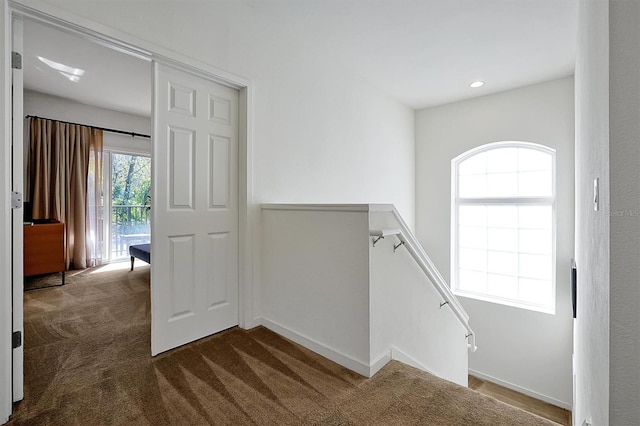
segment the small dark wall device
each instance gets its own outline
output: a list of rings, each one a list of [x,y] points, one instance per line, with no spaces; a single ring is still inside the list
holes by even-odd
[[[573,315],[574,320],[577,316],[577,266],[575,260],[571,258],[571,288]]]

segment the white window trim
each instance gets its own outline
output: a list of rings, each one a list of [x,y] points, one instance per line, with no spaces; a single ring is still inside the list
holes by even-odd
[[[556,233],[557,219],[556,180],[556,153],[555,149],[536,143],[517,141],[501,141],[487,144],[474,148],[463,153],[451,161],[451,239],[450,286],[455,295],[493,303],[555,315],[556,305]],[[552,211],[552,291],[551,306],[544,306],[523,301],[500,297],[458,289],[458,209],[461,204],[466,205],[475,204],[511,205],[515,204],[536,205],[551,205]],[[523,148],[537,150],[551,155],[552,163],[552,195],[548,197],[516,197],[494,198],[460,198],[458,190],[458,166],[465,160],[477,154],[499,148]]]

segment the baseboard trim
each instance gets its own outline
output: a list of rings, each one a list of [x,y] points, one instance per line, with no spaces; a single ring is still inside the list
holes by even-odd
[[[572,411],[572,405],[567,403],[545,395],[541,394],[537,392],[514,384],[494,377],[469,368],[469,374],[504,387],[521,393],[531,397],[570,411]]]
[[[392,358],[391,354],[391,350],[389,350],[375,361],[372,364],[369,370],[369,376],[367,377],[372,377],[388,363]]]
[[[370,367],[366,364],[323,344],[305,336],[271,320],[262,317],[261,322],[262,326],[295,342],[314,352],[351,370],[366,377],[370,377]]]
[[[248,321],[243,324],[242,325],[238,324],[238,327],[244,330],[250,330],[263,325],[261,324],[262,318],[253,318],[252,320]]]
[[[399,361],[410,366],[424,371],[437,376],[436,374],[426,367],[421,363],[409,355],[399,349],[395,347],[391,347],[391,359]]]

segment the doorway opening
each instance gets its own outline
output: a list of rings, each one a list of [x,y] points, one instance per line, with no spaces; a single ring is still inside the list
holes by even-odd
[[[251,327],[255,322],[252,310],[244,308],[252,306],[252,292],[250,287],[252,278],[251,253],[253,234],[248,224],[255,222],[255,213],[248,211],[247,206],[252,194],[250,170],[246,165],[251,163],[251,150],[247,143],[250,139],[249,111],[250,97],[249,82],[243,79],[182,57],[159,47],[160,54],[148,53],[155,50],[153,46],[124,34],[117,37],[123,42],[116,42],[113,38],[101,34],[99,29],[89,29],[94,26],[90,21],[77,20],[78,24],[71,25],[69,20],[43,14],[36,10],[22,8],[18,5],[12,5],[12,15],[22,17],[31,17],[88,40],[95,41],[104,46],[114,47],[121,52],[130,52],[135,56],[149,60],[159,59],[190,74],[200,76],[210,80],[222,82],[226,86],[239,90],[240,100],[238,110],[239,115],[238,126],[239,135],[238,142],[239,157],[238,166],[238,206],[237,217],[239,218],[238,255],[240,294],[240,311],[238,315],[239,325],[244,328]],[[19,316],[14,316],[14,330],[22,328],[22,311],[14,310]],[[2,342],[1,358],[12,352]],[[13,287],[15,293],[20,293],[22,284],[14,280]],[[225,144],[213,139],[210,146],[220,149]],[[13,379],[22,378],[22,370],[18,371],[14,369]],[[7,311],[11,308],[11,301],[1,307]],[[3,377],[10,377],[12,373],[3,371]],[[224,104],[217,104],[218,99],[211,103],[216,107]],[[10,123],[10,116],[5,116],[5,123]],[[148,205],[153,205],[158,202],[152,199]]]
[[[150,238],[151,142],[147,135],[151,133],[151,62],[108,48],[44,22],[26,17],[15,17],[14,37],[21,41],[13,46],[22,56],[21,80],[13,81],[14,121],[19,127],[26,116],[50,123],[58,131],[37,133],[43,145],[63,152],[72,150],[68,135],[79,129],[93,128],[91,134],[99,132],[101,141],[87,166],[87,184],[84,190],[86,197],[67,197],[70,212],[85,210],[87,219],[98,224],[90,230],[74,234],[75,244],[84,239],[92,261],[71,268],[91,266],[83,270],[67,270],[65,286],[22,293],[28,288],[49,287],[51,276],[45,275],[36,277],[43,285],[23,282],[22,265],[14,261],[13,304],[13,330],[24,333],[24,345],[13,350],[13,401],[21,400],[39,388],[40,365],[46,365],[57,376],[68,374],[69,366],[42,352],[41,344],[66,359],[72,358],[69,344],[78,350],[85,348],[91,336],[103,336],[96,344],[97,352],[89,351],[80,358],[88,365],[103,365],[97,356],[107,354],[111,334],[124,334],[133,323],[141,330],[140,334],[149,334],[150,276],[148,267],[129,273],[126,262],[100,266],[95,265],[126,259],[128,244],[136,243],[135,236]],[[27,131],[23,140],[19,135],[14,142],[13,174],[14,188],[23,193],[34,169],[44,170],[57,161],[53,157],[40,165],[32,151],[31,133]],[[14,226],[13,253],[14,259],[23,254],[21,216]],[[36,338],[49,328],[77,330],[71,334],[49,334],[51,338],[44,342]],[[140,353],[150,353],[143,341],[130,340],[128,344]],[[123,307],[125,328],[118,328],[117,316],[109,313]],[[30,262],[44,263],[42,256],[30,255]],[[118,243],[122,247],[120,256],[111,256]],[[82,70],[74,73],[61,72],[60,68]],[[65,253],[65,239],[61,239],[60,252]],[[59,220],[63,230],[70,220]],[[26,202],[33,193],[28,190]],[[113,199],[118,207],[112,209]]]
[[[147,156],[112,151],[109,155],[105,155],[106,162],[111,164],[104,168],[110,172],[108,183],[111,189],[104,192],[111,195],[106,200],[105,211],[110,212],[109,218],[105,223],[105,235],[109,236],[106,242],[109,246],[106,252],[108,256],[108,261],[121,261],[129,258],[129,246],[133,245],[150,243],[151,239],[150,217],[151,203],[151,158]]]

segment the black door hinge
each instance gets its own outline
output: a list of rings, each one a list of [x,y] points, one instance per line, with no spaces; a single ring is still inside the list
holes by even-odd
[[[21,70],[22,68],[22,56],[20,53],[16,52],[12,52],[12,58],[11,56],[12,62],[12,68],[15,69]]]
[[[12,333],[12,348],[14,349],[19,347],[22,346],[22,332],[20,331],[16,331]]]

